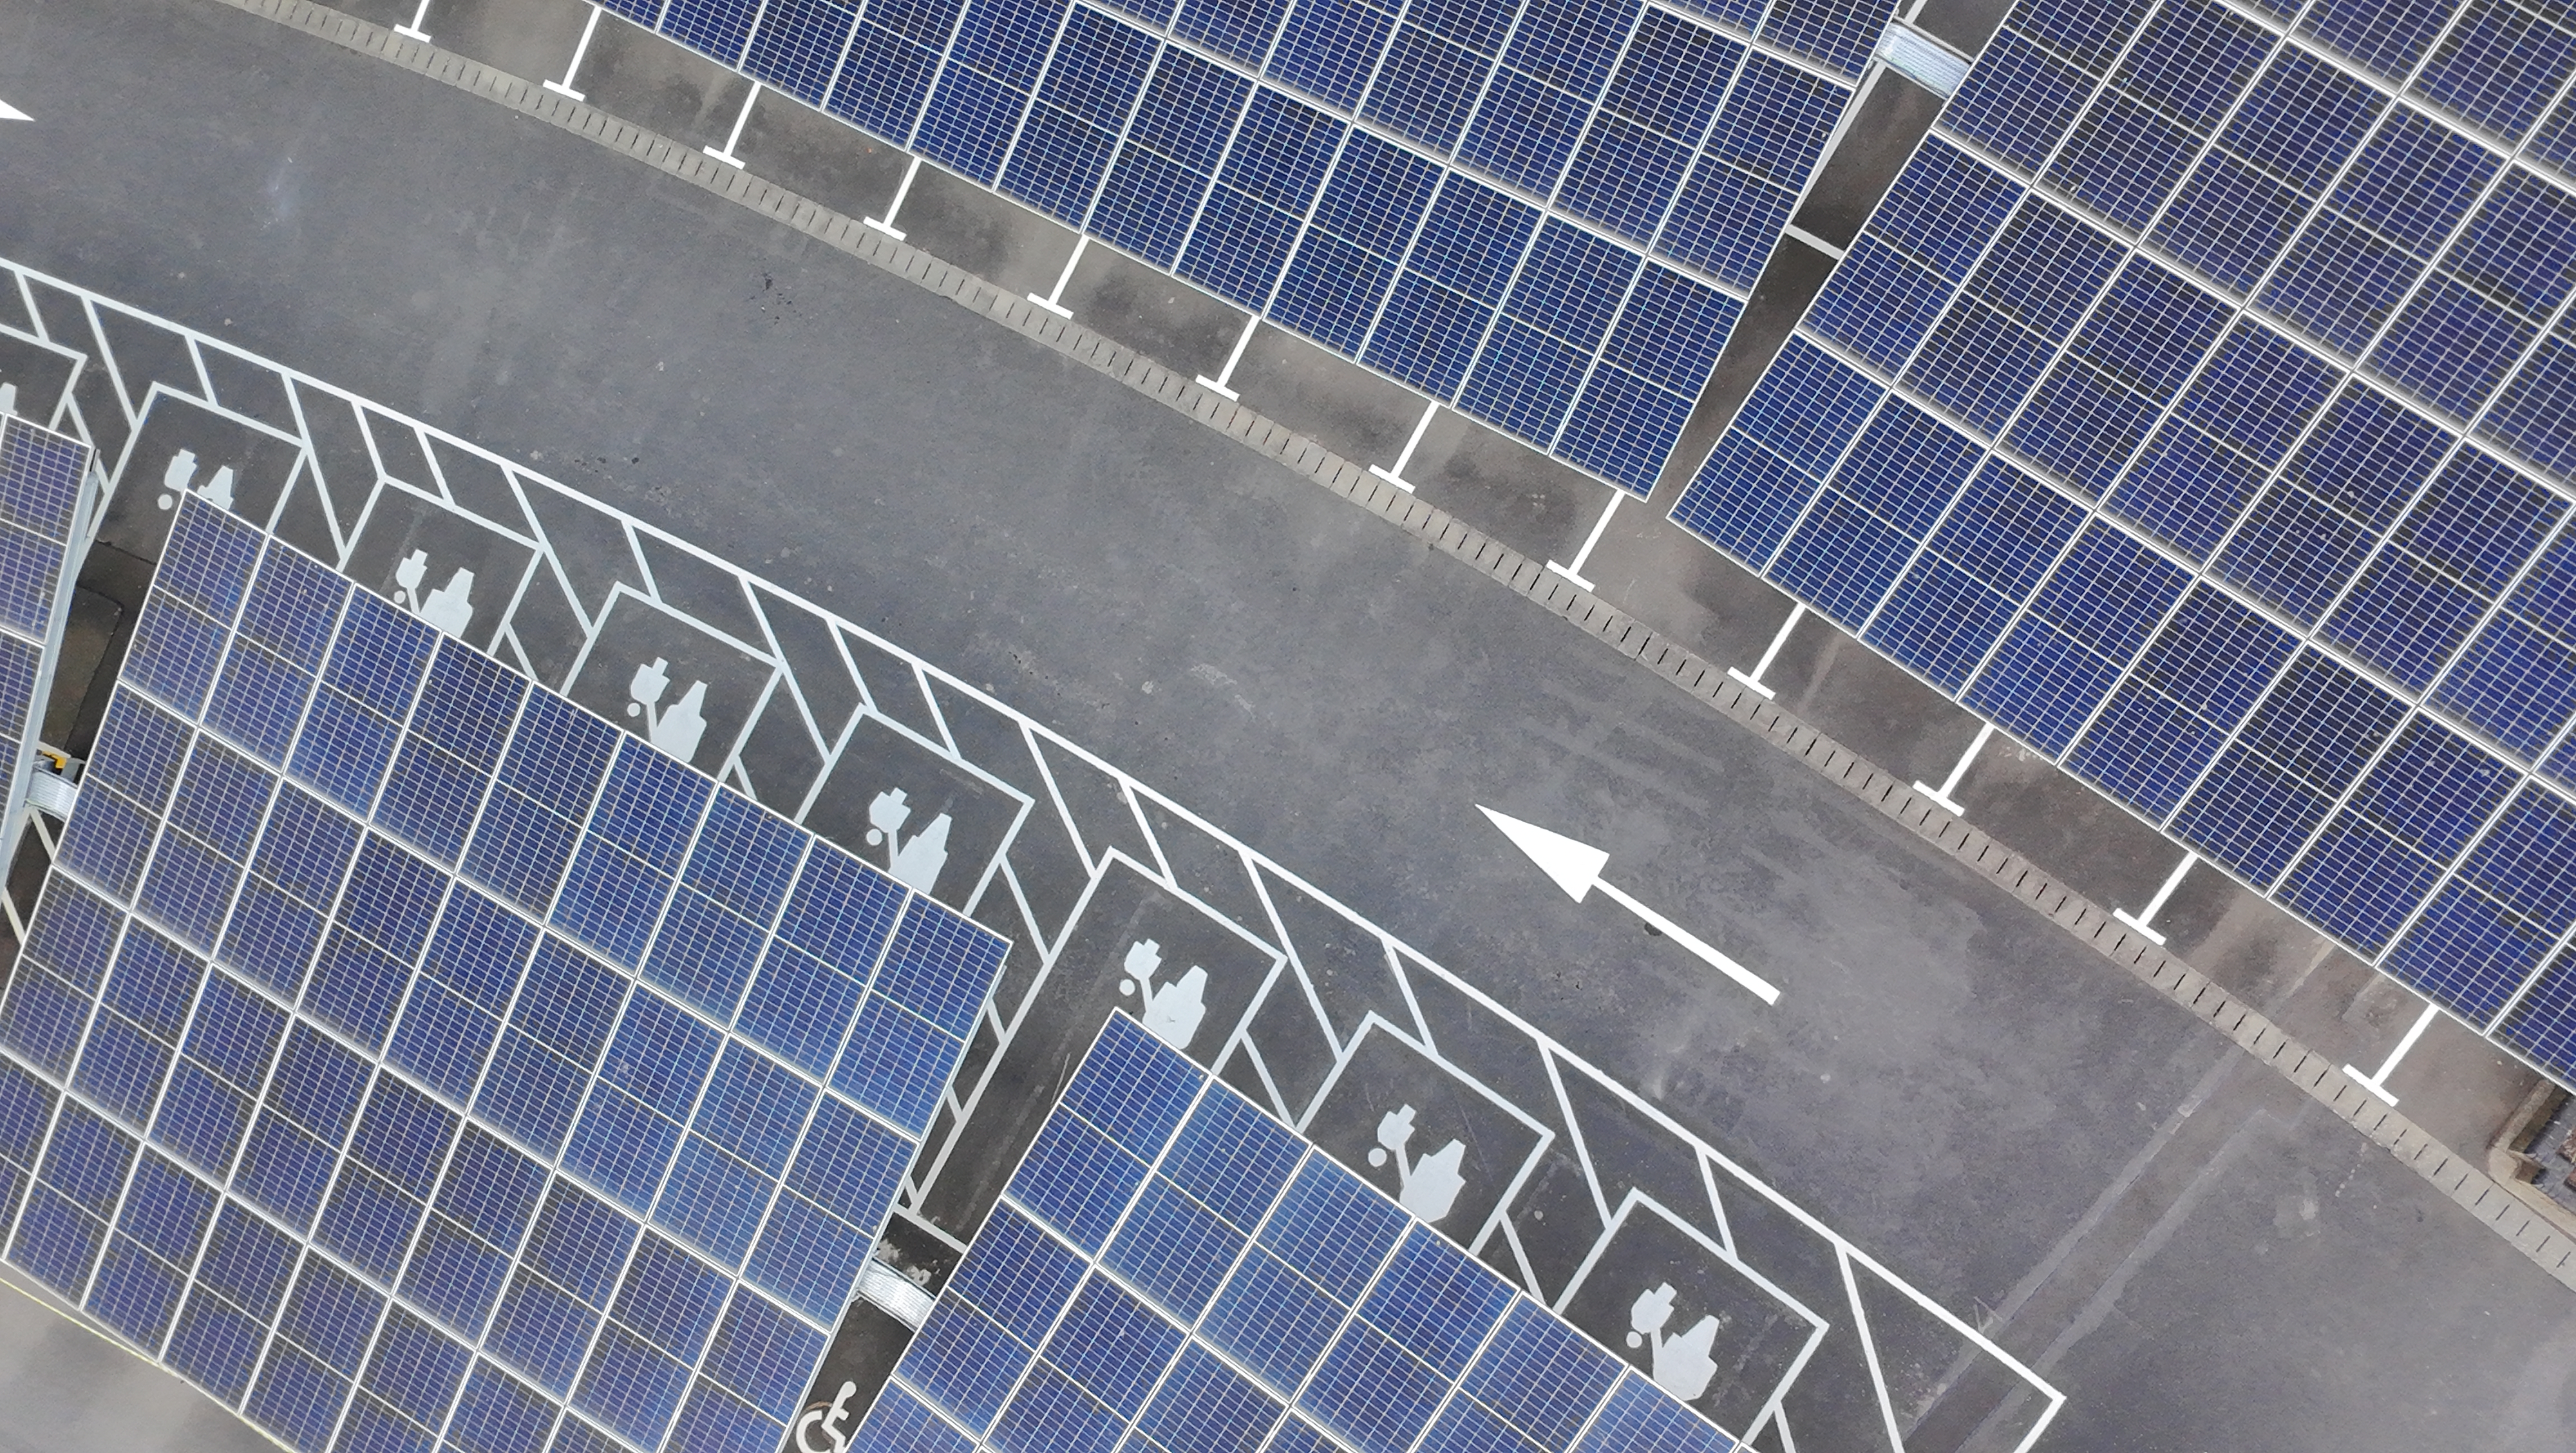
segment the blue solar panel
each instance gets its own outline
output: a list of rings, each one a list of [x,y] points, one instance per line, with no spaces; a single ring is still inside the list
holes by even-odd
[[[1410,1448],[1535,1448],[1575,1453],[1654,1449],[1730,1453],[1732,1440],[1124,1016],[1112,1016],[850,1445],[882,1449],[1259,1448],[1397,1453]]]
[[[731,0],[680,0],[659,13],[611,6],[665,35],[1184,278],[1551,454],[1641,494],[1651,487],[1887,22],[1887,0],[1781,0],[1652,8],[1636,0],[1492,0],[1409,10],[1348,0],[978,0],[848,8],[829,0],[751,6]],[[1681,318],[1614,289],[1607,306],[1630,327],[1693,344],[1669,371],[1594,365],[1600,334],[1579,340],[1498,305],[1522,272],[1547,268],[1570,233],[1616,254],[1631,275],[1650,256],[1715,299]]]
[[[662,1446],[682,1433],[777,1446],[999,966],[1003,945],[983,930],[369,597],[205,504],[183,504],[138,640],[161,639],[170,614],[208,622],[207,671],[131,673],[117,686],[90,775],[0,1014],[0,1150],[10,1259],[295,1448],[427,1446]],[[320,686],[272,742],[264,716],[227,716],[202,689],[252,653]],[[762,966],[741,1012],[702,966],[733,951]],[[410,764],[382,794],[373,785],[386,759]],[[423,781],[464,784],[463,797],[415,789]]]
[[[2576,786],[2576,650],[2566,590],[2576,359],[2561,312],[2576,281],[2576,194],[2545,112],[2576,67],[2576,38],[2511,5],[2323,4],[2266,19],[2199,0],[2026,0],[2016,7],[1673,512],[1673,517],[2350,946],[2492,1031],[2576,922],[2576,899],[2510,909],[2469,880],[2515,801],[2563,803]],[[2003,478],[2020,482],[2015,521],[1992,517]]]

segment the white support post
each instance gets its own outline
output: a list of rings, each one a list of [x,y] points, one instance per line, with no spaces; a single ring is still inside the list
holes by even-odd
[[[2422,1012],[2394,1049],[2373,1075],[2365,1076],[2353,1065],[2344,1064],[2342,1071],[2376,1097],[2393,1108],[2399,1100],[2385,1089],[2385,1082],[2431,1025],[2439,1011],[2437,1005],[2428,1000]]]
[[[1937,790],[1918,780],[1913,785],[1915,791],[1929,797],[1955,816],[1965,817],[1964,810],[1951,796],[1997,729],[1993,722],[1982,723],[1976,736]]]
[[[1547,569],[1558,574],[1588,592],[1595,591],[1595,584],[1580,573],[1623,499],[1627,497],[1625,491],[1614,486],[1610,491],[1610,498],[1571,564],[1560,564],[1552,559],[1545,563]]]
[[[1230,400],[1239,400],[1239,393],[1228,385],[1231,377],[1261,321],[1260,316],[1256,314],[1249,319],[1218,375],[1213,378],[1203,375],[1196,377],[1197,384]]]
[[[1028,300],[1063,318],[1071,319],[1071,310],[1062,306],[1059,300],[1087,249],[1089,237],[1085,234],[1080,235],[1051,291],[1045,296],[1034,293],[1027,294]]]
[[[762,83],[755,81],[739,112],[723,149],[703,146],[704,153],[738,169],[743,166],[735,151],[753,108],[762,89]]]
[[[393,33],[427,43],[431,38],[422,27],[423,22],[433,0],[421,0],[412,18],[407,24],[396,27]]]
[[[2199,861],[2196,853],[2188,850],[2145,907],[2134,915],[2126,910],[2114,910],[2114,917],[2160,946],[2166,942],[2165,935],[2149,925],[2166,904],[2189,872]]]
[[[1369,466],[1369,472],[1409,493],[1414,492],[1415,486],[1403,477],[1404,472],[1440,406],[1435,399],[1428,404],[1392,467]]]
[[[916,155],[911,159],[883,218],[864,218],[862,224],[899,242],[906,240],[906,233],[897,228],[894,224],[921,165],[921,158]]]
[[[578,103],[587,101],[583,92],[573,89],[572,83],[591,43],[602,13],[602,8],[594,3],[572,56],[560,80],[550,79],[543,82],[544,89],[564,96]]]
[[[1773,663],[1794,630],[1807,612],[1804,602],[1798,602],[1750,674],[1730,666],[1727,675],[1768,699],[1775,697],[1774,690],[1763,683],[1762,678]]]

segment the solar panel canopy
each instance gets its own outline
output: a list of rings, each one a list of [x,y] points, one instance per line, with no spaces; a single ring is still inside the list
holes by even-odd
[[[966,1453],[979,1448],[1055,1453],[1197,1453],[1217,1450],[1379,1453],[1728,1453],[1731,1439],[1120,1012],[1112,1016],[849,1446],[867,1453]]]
[[[69,599],[67,576],[71,541],[81,528],[90,455],[86,445],[0,412],[0,757],[1,851],[12,849],[46,704],[44,696]]]
[[[10,1261],[298,1450],[773,1449],[814,1371],[1001,961],[1003,941],[205,504],[187,500],[178,519],[0,1016],[0,1220]]]
[[[2570,1083],[2576,1083],[2576,742],[2576,539],[2567,528],[2576,451],[2576,119],[2576,36],[2564,7],[2440,3],[2025,0],[2016,6],[1672,514],[1682,524],[2362,955]]]
[[[606,8],[1217,295],[1579,467],[1640,493],[1651,487],[1888,20],[1888,0],[1709,0],[1665,7],[1632,0],[1452,0],[1407,6],[1360,0],[928,0],[896,6],[817,0],[608,0]]]

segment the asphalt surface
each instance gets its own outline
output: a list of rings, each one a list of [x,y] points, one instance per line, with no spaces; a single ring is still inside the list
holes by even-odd
[[[226,337],[537,465],[904,642],[1131,769],[1460,972],[1726,1149],[2034,1365],[2070,1397],[2042,1447],[2099,1451],[2568,1447],[2576,1415],[2576,1300],[2417,1177],[2139,983],[1778,753],[1527,603],[1181,417],[908,285],[555,129],[205,0],[0,0],[0,97],[37,118],[0,129],[0,253]],[[201,1447],[185,1415],[138,1424],[96,1413],[124,1398],[124,1366],[68,1356],[34,1304],[0,1298],[0,1389],[32,1415],[0,1435],[42,1449]],[[1546,887],[1473,810],[1481,802],[1606,847],[1613,879],[1784,987],[1767,1010],[1598,897],[1578,907]]]

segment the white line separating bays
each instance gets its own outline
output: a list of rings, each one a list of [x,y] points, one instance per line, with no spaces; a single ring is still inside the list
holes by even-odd
[[[2054,921],[2256,1055],[2397,1157],[2566,1285],[2576,1289],[2576,1240],[2562,1236],[2498,1184],[2201,974],[1989,835],[1948,812],[1769,700],[1770,690],[1704,658],[1533,560],[1368,473],[1365,468],[1144,356],[838,212],[532,83],[305,0],[221,0],[231,6],[504,105],[700,187],[922,287],[1113,378],[1332,491],[1559,615],[1776,746]],[[1784,639],[1805,612],[1794,609]]]
[[[2386,1082],[2441,1012],[2438,1005],[2428,1002],[2405,1035],[2373,1074],[2365,1076],[2354,1066],[2348,1063],[2341,1067],[2343,1072],[2387,1105],[2393,1107],[2398,1103],[2397,1097],[2386,1089]]]
[[[1227,932],[1248,941],[1271,965],[1259,972],[1263,986],[1234,1022],[1227,1054],[1239,1049],[1281,1121],[1305,1130],[1324,1091],[1284,1095],[1251,1035],[1262,999],[1276,985],[1291,1016],[1301,1002],[1311,1011],[1336,1067],[1350,1065],[1361,1044],[1380,1031],[1400,1042],[1399,1049],[1441,1068],[1440,1072],[1535,1129],[1542,1145],[1559,1132],[1573,1148],[1573,1162],[1608,1232],[1616,1231],[1611,1199],[1585,1146],[1582,1122],[1593,1112],[1578,1109],[1569,1087],[1581,1085],[1614,1102],[1615,1116],[1635,1116],[1640,1128],[1657,1145],[1673,1142],[1653,1155],[1672,1155],[1674,1166],[1694,1160],[1721,1259],[1734,1256],[1729,1208],[1755,1197],[1797,1222],[1847,1271],[1830,1304],[1849,1306],[1849,1317],[1834,1319],[1835,1336],[1869,1337],[1869,1315],[1853,1286],[1878,1284],[1916,1304],[1959,1338],[1961,1353],[1998,1367],[2044,1401],[2038,1408],[2018,1408],[2030,1421],[2017,1446],[2026,1449],[2062,1405],[2064,1398],[1980,1331],[1930,1299],[1652,1104],[1572,1055],[1462,979],[1154,789],[1017,712],[1009,705],[809,601],[761,580],[688,542],[588,498],[550,478],[406,416],[286,367],[241,351],[211,334],[130,307],[58,277],[31,273],[0,257],[0,288],[12,279],[23,301],[35,286],[54,289],[81,300],[79,329],[59,337],[42,331],[33,341],[61,345],[84,364],[93,364],[114,379],[117,354],[105,331],[109,317],[172,336],[195,364],[192,388],[157,382],[140,401],[122,386],[104,405],[120,414],[129,431],[141,430],[156,401],[176,396],[242,425],[266,430],[299,451],[298,469],[321,478],[314,424],[318,410],[351,409],[365,413],[366,453],[348,461],[348,472],[332,476],[354,495],[315,522],[330,531],[329,559],[345,570],[365,529],[359,521],[389,517],[405,497],[427,499],[504,537],[539,557],[516,573],[528,582],[544,578],[562,590],[584,644],[571,666],[559,668],[567,681],[579,674],[619,600],[640,600],[677,613],[730,649],[758,659],[776,689],[789,693],[815,748],[824,754],[826,776],[857,735],[861,707],[872,721],[892,721],[886,711],[902,709],[884,690],[902,696],[909,681],[927,717],[909,737],[924,750],[978,773],[948,723],[960,703],[1017,725],[1042,791],[1018,794],[1023,800],[1051,803],[1068,836],[1068,846],[1095,887],[1128,867],[1186,908],[1213,920],[1225,917],[1174,873],[1175,857],[1165,849],[1168,833],[1189,833],[1219,847],[1224,860],[1241,866],[1263,928],[1238,920]],[[1292,899],[1349,924],[1377,944],[1392,989],[1403,1006],[1401,1022],[1370,1012],[1355,1032],[1345,1018],[1339,1031],[1304,965],[1283,909]],[[1514,1040],[1525,1042],[1543,1066],[1553,1109],[1525,1099],[1518,1105],[1481,1086],[1472,1070],[1444,1059],[1440,1046],[1461,1029],[1454,1010],[1443,1010],[1437,1032],[1422,1006],[1430,998],[1415,991],[1420,984],[1448,991],[1441,995]],[[620,579],[605,607],[582,605],[551,542],[560,537],[546,526],[537,498],[553,498],[610,519],[612,532],[624,535],[634,581]],[[787,661],[765,602],[774,601],[824,621],[844,639],[837,667],[824,667],[824,675],[847,674],[860,703],[815,716],[796,683],[802,674]],[[692,559],[735,582],[754,618],[750,635],[729,634],[662,598],[655,560]],[[1059,956],[1078,941],[1069,918],[1045,918],[1033,910],[1009,864],[998,858],[965,899],[952,905],[973,913],[988,887],[1017,901],[999,910],[1029,930],[1024,942],[1042,946],[1034,978],[1043,979],[1066,961]],[[219,355],[271,375],[281,395],[297,402],[294,428],[265,425],[225,409],[207,362]],[[1498,1207],[1474,1239],[1498,1238],[1502,1249],[1496,1253],[1496,1267],[1554,1305],[1564,1295],[1532,1267],[1511,1219]],[[479,458],[501,472],[516,502],[494,514],[467,507],[449,487],[453,459]],[[1060,761],[1079,761],[1111,784],[1107,819],[1080,817],[1067,804]],[[505,619],[495,627],[505,655],[518,655],[522,669],[550,681],[558,674],[529,659],[517,634],[518,603],[528,598],[526,588],[510,591]],[[384,468],[389,441],[409,432],[423,456],[423,485],[406,484]],[[1014,1018],[988,1001],[982,1023],[1008,1045],[1034,1000],[1025,1000]],[[954,1087],[941,1100],[949,1113],[972,1115],[989,1077],[961,1100]],[[1885,1377],[1867,1374],[1878,1413],[1897,1418]],[[660,679],[649,690],[629,685],[625,694],[637,702],[659,698],[670,683],[658,664],[651,674]],[[814,801],[810,788],[779,800],[781,811],[802,818]],[[1507,1201],[1519,1195],[1535,1159],[1520,1161],[1503,1194]],[[375,588],[415,591],[422,580],[374,574]],[[128,446],[118,473],[130,466],[152,478],[153,466]],[[1776,1397],[1772,1413],[1783,1447],[1795,1447]],[[79,401],[67,397],[60,407],[88,433]],[[1846,1351],[1862,1369],[1880,1364],[1856,1343]],[[897,662],[891,681],[861,659]],[[1537,1113],[1560,1116],[1561,1132],[1529,1118]],[[1486,1026],[1463,1026],[1464,1038],[1479,1041]],[[734,778],[741,790],[759,795],[748,778]],[[27,313],[42,326],[44,315],[30,301]],[[1855,1386],[1862,1380],[1861,1368],[1845,1368]],[[1078,918],[1087,908],[1058,905]],[[660,733],[649,719],[639,724],[647,733]],[[1632,1159],[1639,1144],[1622,1137]],[[917,1176],[912,1204],[922,1204]],[[852,724],[835,728],[829,724],[845,717]]]

